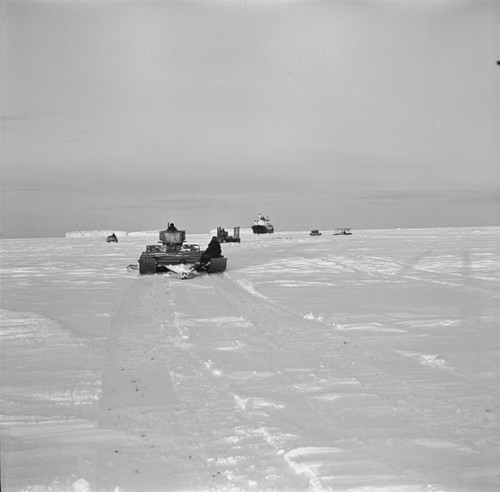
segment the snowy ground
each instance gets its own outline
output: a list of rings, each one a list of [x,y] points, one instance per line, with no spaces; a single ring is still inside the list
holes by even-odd
[[[145,245],[157,243],[157,237],[124,237],[116,244],[97,238],[18,239],[1,241],[1,332],[1,478],[3,491],[227,491],[232,490],[499,491],[500,481],[500,228],[458,228],[454,229],[354,231],[353,235],[309,237],[308,232],[278,233],[267,236],[244,235],[241,243],[222,245],[229,269],[224,273],[182,281],[174,274],[141,276],[125,267],[137,260]],[[211,236],[192,236],[187,240],[206,246]]]

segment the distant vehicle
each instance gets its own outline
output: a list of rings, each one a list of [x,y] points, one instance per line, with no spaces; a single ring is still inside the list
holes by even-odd
[[[118,242],[117,235],[116,237],[115,233],[110,234],[112,235],[107,236],[106,242],[107,240],[108,244],[110,242]]]
[[[218,239],[220,243],[229,242],[240,242],[240,227],[238,226],[233,228],[233,236],[229,236],[229,233],[224,228],[220,227],[217,228],[217,239]]]
[[[317,229],[313,229],[315,230],[311,230],[310,235],[311,236],[320,236],[323,234]]]
[[[138,261],[140,274],[151,274],[169,271],[169,265],[194,264],[199,263],[202,253],[198,244],[185,244],[186,232],[183,230],[171,231],[165,230],[159,232],[159,244],[151,245],[146,246],[146,250],[141,255]],[[211,262],[208,266],[207,273],[215,273],[225,271],[228,259],[222,256],[217,258],[211,258]]]
[[[333,235],[352,235],[351,228],[337,228]]]
[[[252,228],[253,234],[261,234],[274,233],[274,228],[270,221],[269,217],[264,215],[259,212],[256,219],[254,221]]]

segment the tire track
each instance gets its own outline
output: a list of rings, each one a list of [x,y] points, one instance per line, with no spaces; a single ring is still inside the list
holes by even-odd
[[[347,262],[351,268],[369,275],[374,276],[369,270],[361,268],[361,261],[366,259],[384,263],[388,265],[395,265],[400,267],[400,271],[382,273],[379,268],[373,268],[373,271],[378,272],[376,276],[397,277],[414,281],[432,283],[479,293],[494,299],[500,298],[500,294],[496,290],[473,286],[463,282],[458,282],[454,280],[480,280],[484,281],[484,278],[474,276],[469,273],[464,274],[450,273],[424,268],[420,268],[408,263],[397,261],[392,258],[387,258],[375,256],[360,256],[361,260],[355,268]],[[421,274],[426,274],[438,278],[427,278]],[[416,272],[419,275],[413,275],[408,272]],[[491,281],[497,281],[492,278]]]

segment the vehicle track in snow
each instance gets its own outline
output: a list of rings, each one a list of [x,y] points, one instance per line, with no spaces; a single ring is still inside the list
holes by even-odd
[[[355,255],[350,257],[340,258],[332,256],[332,261],[341,265],[352,268],[355,271],[379,278],[385,277],[405,279],[405,280],[436,284],[477,293],[493,298],[500,298],[499,289],[480,287],[470,284],[476,280],[484,283],[486,281],[492,284],[498,283],[495,277],[481,276],[474,274],[470,271],[470,260],[464,260],[463,273],[448,273],[444,271],[433,269],[429,267],[420,267],[416,264],[426,256],[424,255],[416,259],[414,263],[398,261],[393,258],[382,257],[378,256]]]
[[[416,436],[430,431],[435,438],[436,446],[444,446],[457,451],[456,461],[481,466],[481,459],[470,460],[470,454],[482,450],[482,443],[471,447],[468,440],[470,424],[466,419],[457,418],[456,400],[447,396],[447,388],[460,387],[465,376],[441,364],[440,359],[411,361],[406,353],[394,351],[390,346],[365,342],[358,336],[346,337],[344,333],[332,334],[331,328],[316,322],[303,319],[301,313],[292,313],[272,300],[266,298],[252,287],[244,284],[246,293],[227,280],[232,276],[226,273],[224,278],[213,279],[220,297],[250,321],[285,352],[294,353],[299,347],[303,361],[292,360],[298,370],[290,371],[290,366],[281,372],[285,385],[293,390],[299,389],[297,398],[307,415],[307,408],[323,429],[326,442],[362,438],[370,442],[370,433],[375,434],[370,445],[357,449],[357,454],[365,457],[368,470],[378,470],[378,478],[387,485],[397,476],[400,484],[407,468],[412,468],[411,457],[399,457],[396,448],[385,452],[397,454],[386,462],[399,463],[395,470],[384,466],[381,449],[387,448],[382,435],[391,443],[403,436],[408,439],[408,425],[412,421],[412,432]],[[439,443],[440,428],[434,423],[437,415],[440,422],[449,421],[449,425],[457,425],[456,441]],[[494,401],[477,401],[478,409],[473,418],[481,420],[482,405],[494,406]],[[325,487],[329,483],[326,478],[328,465],[315,475]],[[332,460],[339,465],[334,471],[342,470],[343,456],[337,450]],[[396,367],[405,367],[404,372],[410,378],[402,378]],[[378,483],[375,473],[367,482]],[[386,430],[388,420],[394,427]],[[423,397],[422,390],[428,392],[428,397]],[[340,485],[334,478],[332,484]],[[413,471],[413,478],[419,475]],[[436,480],[440,476],[437,469]],[[492,424],[493,434],[496,427]],[[263,310],[267,315],[261,316]]]
[[[126,482],[140,484],[140,477],[130,474],[124,477],[112,471],[118,463],[137,462],[137,475],[147,473],[143,465],[155,463],[162,468],[155,478],[164,487],[169,485],[196,490],[200,488],[214,489],[243,483],[248,487],[259,477],[259,486],[265,488],[284,487],[301,489],[301,482],[285,460],[276,453],[281,445],[267,428],[271,424],[260,414],[257,422],[249,422],[249,406],[240,386],[277,375],[259,368],[246,356],[247,371],[239,371],[236,376],[218,368],[217,354],[238,352],[239,345],[250,341],[232,333],[236,327],[248,332],[249,325],[218,304],[214,290],[207,283],[209,276],[198,279],[202,283],[182,282],[177,277],[161,276],[139,278],[129,291],[114,319],[112,332],[108,340],[107,368],[103,378],[100,426],[123,432],[124,444],[117,449],[107,451],[100,461],[105,464],[101,469],[99,486],[114,486]],[[268,354],[276,352],[276,347],[266,342],[258,334],[254,352]],[[257,414],[274,403],[268,399],[262,399],[252,405]],[[266,482],[262,483],[262,467],[268,468]],[[246,454],[241,451],[242,444],[249,449]]]
[[[282,457],[295,472],[307,477],[311,485],[333,485],[336,473],[350,467],[362,457],[361,467],[370,470],[370,476],[351,477],[354,484],[401,483],[401,470],[393,470],[380,460],[376,450],[356,444],[356,452],[352,452],[353,443],[361,436],[368,419],[372,425],[388,417],[404,427],[403,419],[407,417],[407,409],[401,411],[395,403],[367,389],[363,379],[373,384],[374,380],[388,381],[383,371],[370,363],[374,355],[356,346],[347,347],[350,343],[343,334],[332,335],[332,331],[300,315],[285,310],[270,299],[266,299],[230,280],[230,274],[205,277],[206,286],[212,290],[220,308],[222,302],[236,319],[244,320],[243,327],[235,337],[234,327],[226,325],[217,327],[219,337],[223,332],[223,339],[230,339],[232,345],[240,347],[238,365],[246,370],[233,372],[230,387],[248,429],[261,429],[265,421],[262,449],[273,447],[277,457]],[[224,378],[224,362],[211,360],[217,378]],[[265,378],[243,379],[253,371],[257,375],[264,374]],[[308,446],[308,452],[293,451],[302,449],[305,443],[316,442],[316,446]],[[325,463],[320,467],[310,463],[321,458]],[[241,448],[242,439],[234,436],[236,447]],[[252,350],[256,339],[259,344],[259,351]],[[364,413],[363,420],[359,421],[360,407]],[[332,448],[332,443],[344,443],[339,447]],[[210,309],[201,316],[213,315]],[[353,374],[362,375],[362,379],[354,378]],[[325,351],[325,342],[331,346]],[[266,385],[266,379],[273,383]]]
[[[188,281],[169,275],[139,277],[127,294],[114,320],[107,351],[107,368],[103,378],[100,425],[123,433],[123,441],[119,448],[106,450],[101,458],[100,485],[118,486],[123,480],[140,485],[140,475],[144,474],[163,487],[228,491],[231,487],[300,490],[309,487],[330,487],[422,483],[418,473],[414,469],[410,478],[404,474],[412,465],[410,456],[394,458],[398,447],[388,448],[384,441],[407,439],[408,423],[413,421],[413,435],[422,436],[422,429],[433,429],[432,415],[453,410],[452,403],[428,399],[425,408],[413,404],[422,371],[437,371],[432,367],[424,368],[405,354],[363,343],[361,339],[293,312],[256,291],[251,283],[234,280],[230,273],[200,276]],[[390,365],[395,358],[414,365],[415,385],[398,377]],[[451,382],[455,375],[441,371],[433,392]],[[133,470],[123,478],[115,471],[117,463]],[[461,443],[450,443],[463,453]]]

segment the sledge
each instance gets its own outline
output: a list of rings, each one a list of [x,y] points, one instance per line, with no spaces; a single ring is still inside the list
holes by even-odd
[[[220,243],[229,242],[240,242],[240,227],[238,226],[233,228],[233,236],[230,236],[228,231],[227,231],[222,227],[218,227],[217,230],[217,239],[218,239]]]
[[[171,272],[176,274],[182,279],[191,279],[195,277],[199,272],[193,270],[192,266],[189,266],[185,264],[180,264],[178,265],[165,265],[167,272]]]
[[[218,258],[212,258],[207,265],[202,266],[197,264],[192,265],[184,264],[177,264],[165,265],[166,270],[173,273],[177,274],[181,279],[191,279],[201,274],[206,273],[219,273],[225,271],[226,267],[227,259],[224,257],[220,257]]]
[[[352,235],[351,228],[337,228],[333,235]]]

